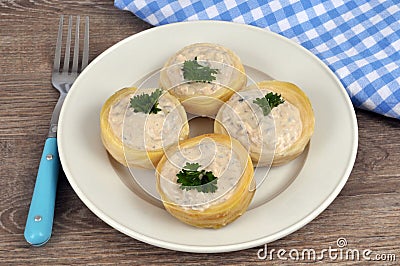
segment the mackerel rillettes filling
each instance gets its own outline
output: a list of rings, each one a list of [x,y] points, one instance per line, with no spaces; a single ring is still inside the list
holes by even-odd
[[[170,85],[175,94],[180,95],[185,95],[189,96],[196,95],[210,95],[214,93],[218,90],[223,87],[222,85],[228,86],[233,79],[240,74],[235,71],[233,59],[227,50],[220,46],[209,44],[200,44],[195,46],[191,46],[186,49],[183,49],[176,54],[175,54],[166,70],[170,81]],[[211,68],[218,69],[218,74],[215,75],[216,80],[211,83],[197,82],[187,82],[184,80],[182,68],[185,61],[190,60],[194,60],[195,56],[200,64]]]
[[[230,197],[243,172],[245,167],[235,152],[231,148],[221,144],[215,143],[211,140],[204,139],[200,144],[192,147],[188,147],[169,155],[168,159],[163,166],[160,172],[160,187],[170,203],[176,204],[184,208],[198,210],[204,210],[215,204],[225,201]],[[176,174],[185,166],[186,162],[193,163],[199,163],[201,166],[199,170],[205,169],[207,171],[212,171],[217,178],[217,190],[213,193],[198,192],[196,189],[188,190],[181,189],[179,183],[177,183],[177,178]]]
[[[257,98],[263,97],[270,91],[266,90],[252,89],[244,90],[234,94],[227,103],[228,106],[223,106],[221,121],[220,121],[231,136],[239,140],[243,146],[258,154],[263,154],[274,151],[280,153],[295,143],[300,136],[302,131],[302,124],[299,109],[287,101],[272,109],[269,115],[264,116],[260,107],[252,102]]]
[[[158,100],[158,107],[162,110],[154,114],[146,114],[141,112],[135,113],[130,106],[130,100],[133,96],[145,93],[149,94],[156,89],[141,89],[135,93],[134,93],[123,98],[111,107],[108,119],[110,126],[115,134],[121,139],[123,139],[124,144],[134,149],[151,151],[160,149],[164,146],[167,147],[181,140],[179,134],[185,122],[178,111],[176,103],[164,93]]]

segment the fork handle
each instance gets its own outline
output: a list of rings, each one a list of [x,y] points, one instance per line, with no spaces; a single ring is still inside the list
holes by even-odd
[[[53,137],[46,139],[39,167],[33,194],[24,232],[24,236],[27,242],[35,246],[40,246],[46,243],[50,238],[52,230],[55,204],[56,192],[60,164],[57,146],[57,139]]]

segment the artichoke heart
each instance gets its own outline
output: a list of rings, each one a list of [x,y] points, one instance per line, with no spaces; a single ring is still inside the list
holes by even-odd
[[[302,153],[309,142],[314,130],[314,114],[310,101],[304,92],[297,86],[288,82],[271,80],[260,82],[254,85],[249,86],[232,96],[220,110],[216,118],[214,125],[214,133],[228,134],[232,137],[238,139],[243,145],[249,149],[251,158],[256,166],[275,166],[284,164],[296,158]]]
[[[160,161],[156,169],[157,188],[166,209],[172,216],[185,223],[199,228],[220,228],[232,222],[243,214],[247,209],[255,193],[255,182],[253,178],[253,166],[249,154],[238,141],[222,134],[205,134],[180,142],[178,147],[170,147]],[[202,169],[202,175],[215,176],[214,180],[203,185],[190,188],[186,187],[179,183],[185,163],[190,166]],[[212,184],[213,189],[199,189]],[[188,177],[193,176],[193,172],[189,172]]]
[[[100,117],[101,138],[104,146],[108,152],[113,158],[124,166],[154,169],[158,162],[164,154],[164,150],[169,147],[188,137],[189,129],[186,113],[183,107],[177,99],[166,91],[159,89],[137,89],[133,87],[128,87],[115,92],[104,104],[101,110]],[[151,102],[150,95],[154,95],[158,92],[156,102]]]
[[[241,62],[239,57],[232,51],[224,46],[208,43],[196,43],[183,48],[168,59],[160,73],[160,86],[178,98],[184,106],[187,112],[197,115],[215,116],[222,104],[230,98],[234,92],[240,90],[246,85],[247,79],[244,67]]]

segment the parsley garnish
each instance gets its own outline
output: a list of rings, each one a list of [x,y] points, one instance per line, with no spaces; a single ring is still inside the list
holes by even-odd
[[[183,69],[182,67],[183,75],[184,79],[189,81],[200,82],[210,82],[217,79],[214,75],[218,73],[218,69],[214,69],[207,66],[203,66],[198,63],[197,58],[196,56],[193,60],[186,60],[183,64]]]
[[[217,177],[215,177],[211,171],[207,171],[203,170],[199,171],[197,170],[202,166],[197,163],[187,163],[183,168],[176,176],[178,177],[177,182],[181,184],[180,188],[186,190],[197,189],[198,192],[202,192],[207,193],[209,192],[214,193],[218,187],[216,185],[217,181]]]
[[[278,105],[283,103],[285,102],[281,96],[280,94],[269,92],[262,98],[255,98],[257,99],[252,102],[258,105],[262,108],[264,116],[267,116],[273,108],[278,106]]]
[[[158,101],[159,97],[164,93],[161,89],[156,89],[156,90],[149,95],[149,94],[144,93],[140,95],[136,95],[132,98],[130,100],[130,107],[134,109],[134,113],[141,112],[148,114],[152,113],[157,114],[158,111],[162,110],[156,106],[158,106]]]

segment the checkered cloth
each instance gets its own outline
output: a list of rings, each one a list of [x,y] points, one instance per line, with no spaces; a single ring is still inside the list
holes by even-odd
[[[231,21],[253,25],[275,32],[295,41],[308,49],[325,62],[337,75],[345,87],[354,105],[360,108],[370,110],[383,115],[400,119],[400,0],[246,0],[215,0],[211,1],[187,0],[115,0],[114,4],[117,8],[130,11],[143,20],[153,25],[159,25],[181,21],[196,20],[220,20]]]

